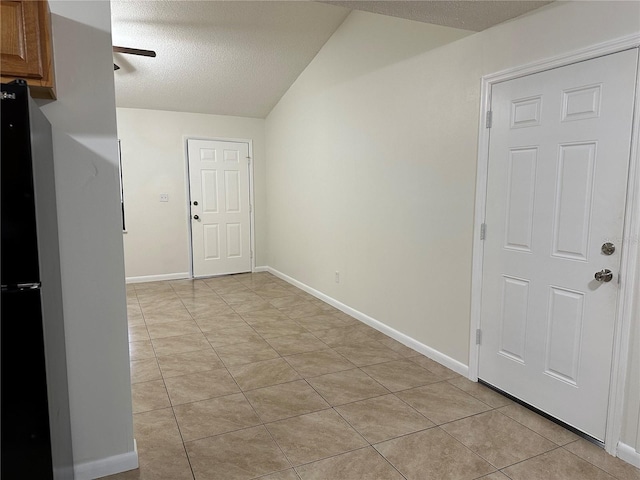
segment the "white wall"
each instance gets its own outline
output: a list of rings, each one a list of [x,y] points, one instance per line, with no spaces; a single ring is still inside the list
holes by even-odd
[[[481,76],[640,31],[640,2],[557,2],[526,16],[438,48],[429,49],[456,38],[452,30],[353,11],[267,118],[268,265],[386,324],[464,364],[468,364],[472,238]],[[627,430],[622,441],[636,442],[637,428]],[[335,270],[341,271],[341,284],[334,283]]]
[[[85,472],[85,479],[96,462],[118,467],[108,459],[121,458],[126,462],[138,462],[134,452],[122,240],[120,225],[117,167],[117,140],[111,46],[110,3],[105,1],[87,2],[54,0],[50,2],[58,99],[41,106],[53,127],[55,179],[56,183],[71,422],[76,471]]]
[[[187,274],[189,270],[189,238],[188,233],[189,219],[185,146],[185,137],[249,139],[253,141],[253,156],[256,234],[256,265],[262,265],[265,255],[266,223],[265,219],[266,201],[264,185],[265,168],[264,161],[264,119],[125,108],[117,108],[118,134],[121,141],[125,203],[126,232],[124,236],[126,278]],[[159,201],[159,193],[169,193],[169,202],[165,203]]]

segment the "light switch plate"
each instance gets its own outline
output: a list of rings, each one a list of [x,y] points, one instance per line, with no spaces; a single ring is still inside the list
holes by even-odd
[[[167,193],[161,193],[160,196],[160,202],[167,202],[169,201],[169,197]]]

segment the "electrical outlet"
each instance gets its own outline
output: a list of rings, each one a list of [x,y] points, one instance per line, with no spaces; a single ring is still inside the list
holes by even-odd
[[[160,202],[167,202],[169,201],[169,197],[167,193],[161,193],[160,196]]]
[[[339,271],[335,271],[335,283],[340,283],[340,273]]]

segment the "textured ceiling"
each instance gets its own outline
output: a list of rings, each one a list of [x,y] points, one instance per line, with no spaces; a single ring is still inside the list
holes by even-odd
[[[113,45],[157,51],[157,58],[151,58],[114,53],[114,61],[122,68],[114,73],[117,106],[264,118],[347,16],[352,8],[468,30],[479,31],[544,5],[550,1],[501,0],[395,1],[264,1],[111,0]]]
[[[117,106],[139,108],[221,114],[264,118],[350,12],[345,8],[312,2],[297,1],[112,1],[112,33],[114,45],[155,50],[158,57],[152,58],[114,53],[114,61],[122,68],[114,73]]]
[[[481,31],[495,25],[516,17],[552,2],[553,0],[536,1],[524,0],[464,0],[460,1],[442,0],[407,1],[401,0],[359,0],[355,1],[322,1],[328,4],[335,5],[418,21],[473,31]]]

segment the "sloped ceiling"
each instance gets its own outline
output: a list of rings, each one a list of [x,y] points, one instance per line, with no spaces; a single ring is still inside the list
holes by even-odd
[[[114,45],[156,51],[157,56],[153,58],[114,53],[114,61],[122,68],[114,72],[117,107],[126,107],[264,118],[353,9],[358,9],[425,22],[478,31],[539,7],[549,1],[365,1],[245,1],[239,0],[217,1],[166,1],[112,0],[112,33]]]
[[[553,0],[534,1],[514,0],[473,0],[453,1],[449,0],[441,1],[436,0],[416,1],[392,0],[375,0],[339,1],[324,1],[323,3],[408,19],[450,27],[474,31],[480,31],[551,3]]]

